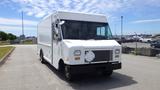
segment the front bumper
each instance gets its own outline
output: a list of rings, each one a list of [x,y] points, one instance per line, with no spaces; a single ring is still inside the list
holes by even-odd
[[[107,71],[112,70],[121,69],[121,63],[117,62],[110,62],[106,63],[102,63],[92,64],[87,64],[83,65],[85,64],[81,65],[67,65],[67,68],[66,68],[69,72],[73,74],[82,73],[87,73],[91,72],[102,71],[107,70],[105,71],[109,70]]]

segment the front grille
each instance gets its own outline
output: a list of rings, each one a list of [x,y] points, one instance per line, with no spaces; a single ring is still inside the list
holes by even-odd
[[[95,54],[95,59],[91,62],[95,62],[106,61],[110,61],[114,58],[112,57],[113,55],[113,51],[111,50],[95,50],[91,51]]]

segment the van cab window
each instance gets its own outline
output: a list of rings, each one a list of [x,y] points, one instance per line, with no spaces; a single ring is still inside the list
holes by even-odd
[[[86,40],[90,39],[101,40],[110,39],[112,38],[112,34],[109,27],[108,23],[104,23],[92,22],[79,21],[67,20],[62,20],[66,22],[62,25],[61,29],[62,29],[63,38],[66,39],[79,39]]]
[[[97,27],[97,31],[95,32],[97,32],[97,36],[105,36],[105,27]]]

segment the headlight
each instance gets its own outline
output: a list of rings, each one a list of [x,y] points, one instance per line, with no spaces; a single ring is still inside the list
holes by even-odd
[[[116,49],[115,52],[115,54],[120,54],[120,49]]]
[[[75,50],[74,52],[74,56],[80,56],[81,55],[81,51],[79,50]]]

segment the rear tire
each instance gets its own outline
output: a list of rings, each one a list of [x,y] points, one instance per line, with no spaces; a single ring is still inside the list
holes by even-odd
[[[44,52],[40,51],[40,60],[43,65],[45,62],[43,55],[43,53]]]

